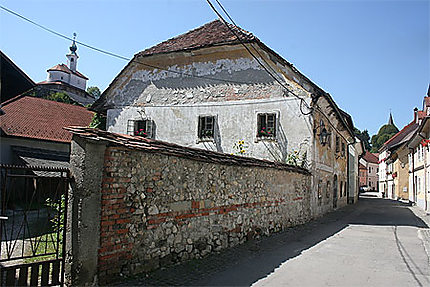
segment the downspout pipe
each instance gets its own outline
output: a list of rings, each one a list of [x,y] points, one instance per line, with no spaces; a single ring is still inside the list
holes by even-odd
[[[415,174],[414,157],[414,150],[415,149],[411,148],[409,150],[411,154],[412,162],[412,182],[413,200],[413,204],[416,203],[416,189]]]
[[[350,201],[350,194],[349,190],[350,184],[350,168],[349,163],[350,161],[349,146],[355,144],[356,142],[355,136],[352,142],[347,144],[347,164],[346,168],[347,172],[347,178],[346,178],[348,190],[347,199],[347,203],[349,204],[353,204],[354,202],[354,195]],[[357,154],[357,159],[358,161],[361,156],[361,154],[359,157]]]

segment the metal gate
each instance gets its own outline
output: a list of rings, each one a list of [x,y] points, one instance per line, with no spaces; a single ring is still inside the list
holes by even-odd
[[[69,183],[69,170],[65,168],[31,167],[4,165],[0,165],[0,200],[1,204],[0,223],[0,286],[55,286],[64,284],[64,271],[67,194]]]

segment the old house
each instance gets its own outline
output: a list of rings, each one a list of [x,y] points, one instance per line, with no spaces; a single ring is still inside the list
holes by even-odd
[[[408,155],[409,175],[408,179],[409,193],[409,200],[419,206],[426,211],[430,213],[430,156],[429,152],[430,132],[429,118],[430,112],[430,87],[429,91],[423,102],[423,108],[422,112],[417,109],[414,110],[414,121],[415,125],[419,125],[415,131],[407,145],[409,153]]]
[[[409,170],[408,159],[408,149],[407,144],[419,126],[415,119],[391,138],[380,148],[379,165],[380,174],[379,175],[379,181],[381,196],[387,197],[393,199],[403,199],[407,200],[409,196],[408,191],[408,174]]]
[[[287,61],[252,34],[238,27],[216,20],[138,53],[115,78],[92,108],[107,114],[107,131],[131,135],[138,135],[191,147],[226,153],[230,153],[305,166],[313,173],[311,207],[314,217],[353,200],[357,196],[358,182],[358,157],[362,152],[354,137],[351,117],[339,108],[331,96],[319,87]]]
[[[3,103],[2,109],[4,113],[0,117],[1,154],[0,159],[0,163],[4,164],[63,167],[67,166],[69,160],[71,136],[63,127],[74,125],[88,126],[94,114],[81,106],[67,104],[29,96],[18,96]]]
[[[367,151],[364,155],[360,160],[360,188],[366,188],[366,190],[371,190],[375,191],[379,189],[378,182],[378,154],[371,153]]]

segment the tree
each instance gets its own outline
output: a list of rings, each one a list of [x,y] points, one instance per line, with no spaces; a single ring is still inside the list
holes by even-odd
[[[63,92],[52,92],[54,93],[50,93],[42,97],[45,99],[53,101],[65,103],[70,104],[75,104],[77,103],[73,101],[67,93]]]
[[[360,131],[359,129],[355,128],[354,127],[354,132],[355,136],[359,138],[361,142],[363,142],[365,149],[365,150],[369,151],[371,150],[370,137],[367,130]]]
[[[377,152],[381,148],[384,143],[392,137],[399,131],[398,128],[393,125],[386,124],[381,127],[376,135],[373,135],[371,141],[372,147],[371,152]]]
[[[97,100],[100,97],[101,93],[100,89],[96,86],[92,86],[87,88],[87,92],[91,95]]]
[[[103,130],[106,130],[106,117],[100,113],[95,113],[90,124],[89,125],[90,128],[95,128]]]

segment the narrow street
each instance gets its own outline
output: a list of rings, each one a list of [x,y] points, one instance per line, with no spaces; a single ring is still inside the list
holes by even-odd
[[[250,241],[238,247],[198,260],[156,271],[144,277],[137,277],[121,284],[121,286],[152,285],[221,286],[390,286],[430,286],[430,268],[429,259],[430,245],[429,216],[416,207],[410,207],[400,202],[369,197],[360,199],[358,203],[333,212],[319,219],[272,236]]]

